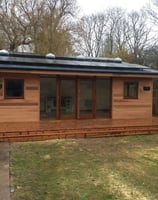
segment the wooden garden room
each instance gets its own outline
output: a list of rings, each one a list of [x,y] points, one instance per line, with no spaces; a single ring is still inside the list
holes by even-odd
[[[0,141],[8,141],[20,140],[25,140],[47,139],[55,137],[59,138],[62,134],[74,136],[78,135],[86,137],[88,133],[100,135],[101,133],[105,135],[109,133],[111,134],[125,132],[129,132],[133,130],[145,131],[158,130],[156,118],[153,118],[153,113],[156,114],[158,103],[155,97],[155,87],[153,91],[153,80],[158,79],[158,71],[145,66],[134,64],[125,63],[120,58],[96,58],[74,57],[67,57],[55,56],[52,54],[42,55],[19,53],[0,52],[0,121],[1,125],[0,132]]]

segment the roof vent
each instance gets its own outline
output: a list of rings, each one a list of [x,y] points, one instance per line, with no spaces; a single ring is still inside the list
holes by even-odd
[[[78,55],[77,58],[84,58],[86,57],[82,55]]]
[[[79,57],[84,58],[86,56],[80,55],[76,56]]]
[[[46,58],[55,58],[55,55],[51,53],[47,53],[49,54],[46,54]]]
[[[8,51],[4,49],[2,49],[1,51],[0,49],[0,54],[9,55],[9,51]]]
[[[118,57],[114,59],[117,61],[122,62],[122,59]]]

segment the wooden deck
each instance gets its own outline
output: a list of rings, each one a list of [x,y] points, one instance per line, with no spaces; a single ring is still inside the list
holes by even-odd
[[[122,120],[101,119],[87,120],[67,120],[45,121],[35,122],[21,123],[23,122],[15,123],[0,123],[0,142],[5,142],[26,141],[45,140],[50,139],[73,138],[89,138],[94,137],[117,136],[125,135],[146,134],[151,134],[158,133],[158,118],[154,117],[152,119]]]

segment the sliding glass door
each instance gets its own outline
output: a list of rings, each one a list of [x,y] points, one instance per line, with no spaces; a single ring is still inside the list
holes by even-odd
[[[71,79],[70,80],[68,79],[61,79],[60,96],[60,118],[75,118],[76,112],[76,87],[75,80]]]
[[[45,77],[47,78],[41,78],[40,85],[40,115],[41,119],[51,119],[56,118],[56,78],[50,77],[52,78]]]
[[[96,118],[109,118],[111,115],[111,82],[109,78],[97,78],[96,81]]]
[[[41,80],[40,104],[41,118],[44,119],[80,119],[105,118],[109,118],[111,115],[111,78],[87,77],[88,78],[80,77],[42,77]]]
[[[93,101],[94,103],[93,96],[93,81],[90,79],[81,79],[80,82],[80,86],[79,84],[80,91],[79,96],[80,102],[79,107],[80,105],[80,118],[92,118],[93,112]]]

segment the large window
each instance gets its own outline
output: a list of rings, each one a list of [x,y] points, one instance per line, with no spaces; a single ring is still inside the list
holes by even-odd
[[[124,85],[124,98],[131,99],[137,99],[138,97],[138,83],[136,82],[125,82]]]
[[[5,98],[24,98],[24,80],[22,79],[5,79]]]

